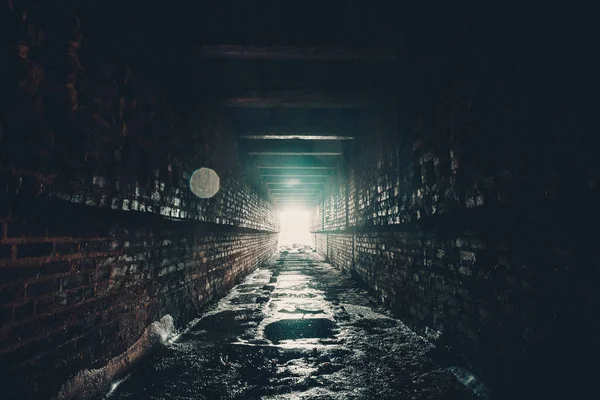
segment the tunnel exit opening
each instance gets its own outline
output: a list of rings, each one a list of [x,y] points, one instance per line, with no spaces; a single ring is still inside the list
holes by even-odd
[[[314,247],[313,238],[310,232],[310,212],[305,209],[288,208],[284,210],[280,211],[280,224],[279,247],[304,248],[307,246]]]

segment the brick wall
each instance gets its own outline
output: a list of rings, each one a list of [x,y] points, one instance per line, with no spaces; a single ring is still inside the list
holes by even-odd
[[[278,224],[276,210],[265,191],[237,161],[237,147],[224,114],[212,101],[206,78],[190,66],[189,55],[179,41],[180,28],[157,30],[150,23],[157,18],[135,18],[141,10],[119,3],[119,12],[114,12],[112,2],[49,3],[12,1],[0,6],[0,25],[7,28],[0,49],[5,70],[0,78],[0,374],[13,384],[3,390],[8,398],[47,398],[55,395],[63,382],[82,368],[98,368],[135,342],[150,323],[169,313],[180,327],[198,314],[206,304],[221,295],[268,257],[276,249]],[[221,189],[212,199],[198,199],[187,186],[194,169],[211,167],[220,175]],[[146,53],[139,40],[153,41],[152,52]],[[148,8],[142,11],[169,14],[170,10]]]
[[[353,235],[337,234],[328,234],[326,240],[329,242],[326,245],[327,257],[333,266],[341,270],[350,272],[352,270],[353,260]]]
[[[263,193],[258,194],[237,165],[236,142],[221,110],[210,105],[210,92],[203,93],[207,98],[197,99],[193,87],[204,83],[194,81],[194,71],[181,69],[191,63],[174,57],[166,62],[136,52],[136,44],[117,40],[107,43],[105,27],[93,25],[103,16],[115,17],[103,9],[63,10],[60,5],[30,5],[20,2],[10,2],[11,7],[3,10],[4,24],[12,29],[4,40],[3,55],[8,61],[8,72],[0,77],[3,89],[1,99],[0,142],[3,149],[0,167],[0,186],[8,192],[50,197],[92,206],[154,213],[172,217],[265,230],[277,230],[275,213]],[[219,196],[206,200],[197,198],[187,187],[193,171],[201,167],[214,168],[221,178],[222,188]],[[129,25],[114,28],[123,35],[137,35],[149,27],[133,20]],[[177,43],[162,44],[158,40],[155,52],[168,51]],[[192,82],[180,81],[187,74]],[[243,194],[230,196],[242,188]],[[127,19],[127,7],[121,11]],[[150,67],[160,65],[155,72]],[[123,51],[114,53],[117,46]]]
[[[499,55],[484,55],[467,39],[446,50],[419,57],[398,67],[397,95],[381,94],[379,106],[363,122],[364,136],[358,137],[349,161],[347,183],[349,190],[348,226],[314,224],[319,252],[341,269],[352,259],[351,272],[365,282],[379,299],[420,332],[440,331],[440,348],[450,349],[448,358],[473,370],[499,395],[518,397],[569,395],[585,391],[585,379],[592,383],[588,367],[599,351],[592,334],[598,329],[600,304],[593,285],[598,279],[599,254],[591,238],[600,221],[598,183],[600,171],[594,159],[598,143],[591,133],[591,113],[576,110],[588,110],[581,93],[560,84],[551,93],[543,77],[526,68],[532,60],[524,56],[517,67]],[[325,206],[341,193],[343,185],[332,179]],[[319,220],[319,208],[313,218]],[[323,213],[326,221],[332,213]],[[564,98],[576,99],[566,104]]]
[[[310,226],[310,230],[313,232],[323,231],[323,210],[322,201],[319,201],[312,211]]]
[[[276,234],[226,229],[190,221],[166,220],[158,216],[120,211],[97,210],[61,202],[19,200],[11,209],[11,218],[3,227],[14,234],[0,240],[1,246],[11,249],[3,253],[0,260],[1,338],[0,364],[5,370],[3,376],[15,377],[10,389],[24,396],[28,389],[41,394],[55,394],[65,378],[84,368],[101,367],[109,359],[121,353],[138,338],[145,327],[166,314],[172,315],[179,326],[195,317],[207,303],[221,296],[245,275],[270,256],[277,241]],[[21,214],[29,220],[27,226],[20,222]]]
[[[315,235],[315,245],[318,253],[326,257],[327,255],[327,234],[317,233]]]
[[[337,171],[333,174],[329,180],[324,197],[323,204],[323,230],[343,230],[347,227],[346,202],[347,180],[343,170],[340,165]]]

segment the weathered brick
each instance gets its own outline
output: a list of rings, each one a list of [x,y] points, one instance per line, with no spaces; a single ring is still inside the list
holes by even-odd
[[[82,289],[82,299],[85,300],[91,298],[95,295],[95,291],[93,287],[87,287]]]
[[[48,256],[52,254],[54,250],[54,246],[53,243],[23,243],[17,245],[17,258],[24,258],[37,257]]]
[[[55,300],[56,294],[39,299],[35,300],[35,315],[41,315],[55,310],[57,306],[57,302]]]
[[[55,246],[55,252],[60,255],[65,255],[77,253],[78,249],[78,245],[75,243],[56,243]]]
[[[21,221],[17,222],[12,222],[7,224],[7,236],[10,238],[33,237],[40,237],[42,238],[46,236],[46,232],[45,225],[42,221]]]
[[[66,300],[66,304],[70,305],[78,303],[82,301],[83,299],[83,289],[79,288],[79,289],[72,290],[66,293],[67,295]]]
[[[9,213],[11,205],[7,197],[8,196],[0,196],[0,220],[3,220]]]
[[[90,271],[95,269],[97,265],[96,261],[92,259],[78,259],[80,260],[76,260],[72,261],[73,269],[75,271]]]
[[[10,304],[14,302],[18,302],[24,298],[25,294],[24,286],[13,283],[8,285],[0,287],[0,304]]]
[[[0,307],[0,327],[2,327],[5,325],[9,324],[13,319],[13,306],[11,305],[9,306],[4,306]],[[1,364],[4,365],[11,365],[9,364]]]
[[[34,314],[34,301],[31,300],[26,303],[22,305],[16,306],[15,305],[14,314],[14,320],[16,321],[33,316]]]
[[[90,253],[93,252],[104,252],[111,251],[111,242],[104,240],[97,241],[87,241],[80,244],[81,251]]]
[[[55,262],[46,263],[42,264],[39,269],[40,274],[45,275],[52,275],[61,273],[65,273],[70,271],[71,267],[68,261],[59,261]]]
[[[29,279],[36,278],[38,274],[38,269],[37,265],[13,265],[9,266],[0,267],[0,282],[13,282],[29,280]]]
[[[62,281],[62,286],[63,290],[71,289],[74,288],[89,284],[89,275],[87,274],[75,274],[77,275],[73,275],[63,278]]]
[[[0,244],[0,259],[8,259],[12,258],[12,250],[13,246],[10,244]]]
[[[19,185],[19,181],[18,177],[16,177],[12,171],[2,171],[0,174],[0,191],[4,194],[15,194]]]
[[[26,294],[27,298],[35,298],[51,294],[59,290],[60,286],[60,279],[48,279],[41,281],[36,281],[28,284],[26,288]]]

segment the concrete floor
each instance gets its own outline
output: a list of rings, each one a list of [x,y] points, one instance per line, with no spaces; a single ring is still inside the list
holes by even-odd
[[[438,364],[428,355],[433,346],[377,305],[373,298],[351,279],[330,266],[314,253],[280,252],[267,267],[257,270],[236,287],[209,312],[194,324],[172,344],[156,351],[142,362],[108,397],[112,399],[389,399],[475,399],[473,392],[458,381],[449,369]]]

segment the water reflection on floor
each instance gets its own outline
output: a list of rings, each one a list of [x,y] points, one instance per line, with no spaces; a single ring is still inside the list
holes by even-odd
[[[399,321],[390,317],[368,294],[350,279],[324,262],[314,253],[282,252],[273,260],[269,267],[257,270],[171,345],[157,350],[134,369],[128,378],[111,393],[110,399],[407,399],[476,399],[474,395],[449,372],[437,364],[427,355],[432,345],[411,331]]]

